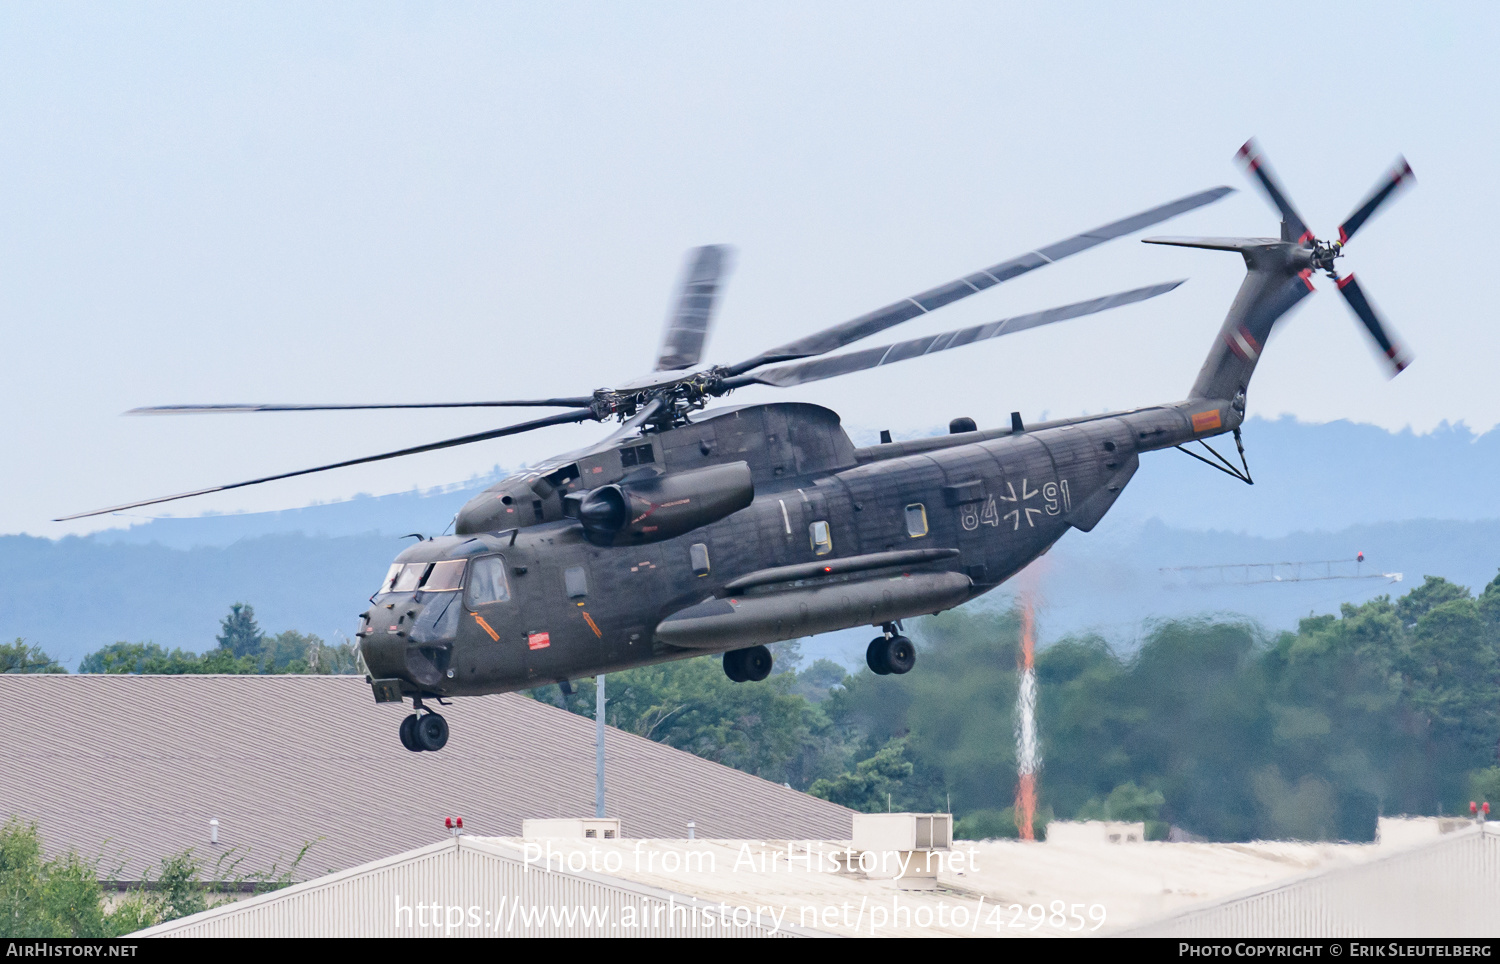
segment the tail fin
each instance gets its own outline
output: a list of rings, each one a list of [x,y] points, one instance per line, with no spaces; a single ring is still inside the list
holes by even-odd
[[[1269,238],[1195,238],[1167,237],[1145,239],[1146,243],[1163,244],[1240,252],[1247,264],[1247,274],[1188,397],[1193,399],[1228,399],[1243,413],[1244,394],[1266,341],[1278,320],[1314,290],[1305,250],[1299,243]]]

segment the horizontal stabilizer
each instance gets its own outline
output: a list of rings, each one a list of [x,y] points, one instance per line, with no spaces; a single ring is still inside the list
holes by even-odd
[[[1219,250],[1238,251],[1283,243],[1278,239],[1272,238],[1195,237],[1155,237],[1142,239],[1144,243],[1191,247]]]

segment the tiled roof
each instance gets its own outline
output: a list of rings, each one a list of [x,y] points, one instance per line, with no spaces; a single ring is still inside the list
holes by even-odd
[[[410,706],[376,705],[358,677],[42,675],[0,675],[0,701],[9,722],[0,781],[0,819],[15,814],[39,821],[47,849],[105,855],[105,867],[122,866],[121,879],[133,880],[163,857],[191,847],[210,867],[223,852],[248,856],[238,872],[261,869],[315,841],[297,875],[301,880],[432,843],[446,816],[462,816],[469,831],[483,835],[518,836],[523,818],[594,814],[594,722],[515,694],[461,699],[442,710],[453,732],[444,751],[412,754],[398,743],[397,725]],[[698,837],[847,839],[851,827],[848,809],[610,727],[607,733],[607,809],[627,837],[684,837],[688,820],[696,821]],[[209,819],[219,820],[219,847],[209,845]]]

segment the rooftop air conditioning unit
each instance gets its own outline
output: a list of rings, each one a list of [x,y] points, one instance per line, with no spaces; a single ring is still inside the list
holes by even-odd
[[[522,837],[526,839],[554,838],[573,839],[616,839],[621,837],[619,818],[544,818],[522,820]]]
[[[952,845],[952,814],[889,813],[885,814],[857,814],[853,815],[851,849],[860,855],[850,860],[849,871],[859,871],[873,879],[894,879],[901,890],[935,890],[937,873],[943,865],[944,854]]]

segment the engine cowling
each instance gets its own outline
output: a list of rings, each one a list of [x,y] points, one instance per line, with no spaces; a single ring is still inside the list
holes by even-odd
[[[719,520],[750,505],[755,494],[749,465],[743,461],[619,482],[568,496],[564,500],[564,514],[579,520],[590,543],[602,546],[634,545],[666,540]]]

